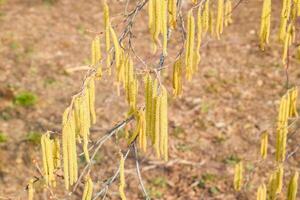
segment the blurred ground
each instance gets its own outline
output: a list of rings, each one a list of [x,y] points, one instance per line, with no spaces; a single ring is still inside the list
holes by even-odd
[[[274,1],[274,19],[272,35],[272,46],[262,53],[258,48],[257,32],[260,24],[261,1],[244,0],[234,12],[234,24],[226,29],[221,41],[206,38],[202,50],[202,59],[199,72],[192,81],[184,83],[184,96],[180,99],[170,99],[170,161],[166,163],[156,160],[151,152],[141,157],[142,175],[147,188],[153,199],[201,199],[206,200],[255,199],[257,184],[266,179],[269,170],[272,166],[269,160],[257,165],[260,133],[267,129],[272,133],[271,140],[274,145],[276,112],[280,97],[285,90],[285,74],[280,60],[282,48],[276,43],[280,1]],[[25,187],[30,178],[38,175],[32,160],[40,161],[41,156],[39,142],[39,136],[47,130],[59,130],[63,111],[69,103],[71,95],[79,90],[85,70],[68,73],[71,69],[88,65],[89,59],[90,42],[94,32],[103,32],[101,1],[83,0],[72,1],[68,0],[0,0],[0,7],[0,137],[0,199],[26,199]],[[127,111],[124,96],[118,97],[111,77],[106,75],[97,85],[97,108],[98,120],[91,137],[98,138],[116,123],[124,119]],[[118,150],[112,141],[106,144],[97,157],[97,163],[92,173],[96,192],[104,180],[111,176],[118,165]],[[150,38],[147,28],[147,9],[140,13],[134,26],[136,52],[150,65],[157,64],[160,55],[150,55]],[[126,162],[126,178],[127,184],[126,193],[129,199],[142,199],[142,194],[136,177],[132,154]],[[246,178],[250,180],[241,193],[234,192],[232,187],[233,165],[241,159],[245,160],[246,174],[255,174]],[[119,34],[124,27],[121,21],[125,5],[123,1],[113,0],[109,2],[114,26]],[[170,67],[181,45],[180,37],[176,33],[170,43],[169,57],[165,65]],[[300,71],[299,64],[292,59],[289,72],[291,85],[299,84]],[[288,152],[293,151],[299,142],[295,136],[288,140]],[[109,189],[108,199],[118,199],[116,184]],[[295,154],[288,162],[287,166],[299,166],[299,155]],[[50,199],[46,192],[41,192],[37,199]],[[171,95],[170,74],[165,79]],[[80,199],[81,188],[71,199]],[[63,195],[59,188],[55,190],[58,198]],[[130,1],[129,9],[133,8],[136,1]],[[291,175],[287,169],[285,183]],[[297,133],[297,122],[292,131]],[[142,66],[136,59],[136,66]],[[272,146],[270,152],[275,153]],[[84,164],[83,159],[80,166]]]

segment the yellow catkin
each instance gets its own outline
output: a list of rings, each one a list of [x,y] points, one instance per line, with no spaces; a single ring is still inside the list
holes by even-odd
[[[162,5],[163,1],[161,0],[154,0],[155,8],[154,13],[155,19],[154,23],[155,27],[153,35],[155,37],[153,38],[155,43],[158,44],[159,44],[159,34],[161,33],[162,21],[161,15],[162,11]]]
[[[30,179],[28,186],[28,200],[33,200],[34,198],[34,179]]]
[[[162,8],[161,15],[161,29],[163,40],[163,55],[166,56],[167,56],[167,51],[168,35],[168,4],[168,0],[161,0],[161,10]]]
[[[265,49],[265,45],[269,43],[270,28],[271,20],[271,0],[264,0],[263,5],[261,19],[260,36],[260,47],[263,51]]]
[[[276,161],[279,162],[283,162],[285,159],[286,149],[287,135],[288,131],[286,127],[282,127],[284,128],[279,128],[277,129],[276,142]]]
[[[297,0],[297,5],[296,3],[297,9],[297,15],[299,18],[300,14],[300,0]]]
[[[152,100],[151,113],[151,127],[150,138],[151,138],[153,145],[155,142],[155,128],[156,122],[155,124],[156,120],[156,101],[157,93],[158,83],[156,78],[153,83],[152,90],[152,97],[151,102]]]
[[[53,148],[52,146],[53,153],[53,157],[54,167],[55,169],[59,169],[61,167],[60,152],[60,143],[58,138],[54,138],[53,143]]]
[[[201,58],[200,50],[202,41],[202,20],[201,7],[198,8],[197,17],[197,42],[195,52],[195,60],[193,64],[194,68],[193,69],[194,73],[196,71],[198,71],[198,66],[200,62]]]
[[[242,187],[243,181],[243,164],[241,161],[235,165],[234,181],[234,188],[236,191],[240,191]]]
[[[204,5],[203,15],[202,19],[203,23],[202,21],[203,27],[203,35],[205,35],[209,29],[210,9],[210,0],[207,0]]]
[[[110,28],[111,24],[110,23],[109,8],[107,4],[106,0],[105,0],[103,4],[104,16],[105,35],[105,39],[106,61],[106,65],[109,70],[109,75],[111,72],[111,66],[110,68],[111,62],[111,57],[110,52],[109,52],[111,47],[110,34]]]
[[[218,0],[217,18],[216,25],[216,31],[217,39],[220,39],[220,35],[223,33],[224,19],[224,0]]]
[[[146,124],[146,135],[149,136],[151,135],[151,119],[152,105],[152,101],[153,83],[152,78],[150,74],[146,74],[144,79],[145,91],[144,98],[145,96],[145,106],[146,114],[145,112]]]
[[[169,24],[170,28],[175,29],[176,29],[177,23],[177,1],[175,0],[168,0],[168,4],[169,20]]]
[[[160,111],[160,115],[159,117],[160,123],[160,152],[165,161],[169,160],[168,159],[168,94],[166,89],[163,85],[161,88]]]
[[[126,200],[126,197],[124,189],[125,189],[125,180],[124,167],[125,161],[124,157],[122,153],[120,153],[120,164],[119,168],[120,172],[120,177],[119,192],[120,196],[122,200]]]
[[[156,99],[154,100],[155,104],[155,117],[154,126],[155,124],[154,133],[154,147],[156,154],[157,158],[159,158],[161,157],[160,146],[160,121],[161,103],[161,94],[154,98]]]
[[[262,159],[266,159],[267,158],[268,148],[268,132],[263,132],[261,136],[261,147],[260,152]]]
[[[177,58],[179,59],[175,61],[173,68],[173,93],[175,97],[177,97],[181,95],[182,93],[182,58],[180,57],[181,58]]]
[[[88,148],[89,134],[90,134],[89,130],[91,123],[90,109],[89,98],[88,90],[86,90],[84,95],[82,96],[81,107],[81,127],[82,127],[81,131],[81,135],[83,139],[83,149],[86,161],[88,162],[90,161]]]
[[[298,91],[297,87],[295,87],[291,88],[288,92],[288,93],[290,97],[290,102],[289,117],[298,117],[297,106],[296,107],[298,95]]]
[[[285,34],[284,39],[283,52],[282,57],[282,61],[284,65],[286,64],[288,55],[289,48],[292,43],[293,25],[292,21],[288,26],[287,31]]]
[[[224,21],[224,25],[227,26],[233,22],[232,17],[232,0],[226,0],[225,2],[225,6]]]
[[[297,198],[298,182],[298,180],[299,174],[297,170],[291,178],[289,182],[287,194],[287,200],[296,200]]]
[[[91,117],[90,115],[91,119],[91,123],[94,124],[96,123],[96,119],[95,102],[95,82],[94,78],[91,78],[89,81],[87,88],[88,93],[89,97],[89,110]]]
[[[281,13],[280,21],[279,36],[279,40],[282,42],[284,42],[286,37],[287,25],[288,21],[290,17],[291,11],[291,0],[283,0],[282,8]]]
[[[94,54],[95,58],[94,59],[97,70],[97,77],[101,77],[102,75],[102,70],[101,65],[99,65],[100,62],[102,58],[101,51],[100,36],[96,36],[94,40],[95,56]]]
[[[62,140],[63,152],[64,174],[65,186],[68,191],[70,185],[72,185],[77,181],[78,175],[77,157],[76,148],[76,139],[75,126],[75,122],[74,111],[68,107],[65,111],[63,115],[63,119]]]
[[[265,184],[261,184],[258,188],[257,192],[257,196],[256,200],[267,200],[267,190]]]
[[[93,187],[93,183],[90,177],[88,177],[85,182],[84,191],[83,190],[82,200],[90,200],[92,199]]]
[[[209,13],[209,31],[212,37],[214,37],[216,33],[215,26],[215,24],[214,13],[212,9]]]
[[[276,192],[277,194],[281,193],[283,184],[283,177],[284,173],[283,164],[279,164],[276,171]]]
[[[115,54],[116,67],[118,68],[120,66],[121,60],[121,48],[116,34],[113,28],[112,27],[111,25],[110,27],[110,31],[113,43],[114,44]]]
[[[266,199],[270,200],[274,200],[276,197],[277,188],[277,184],[276,173],[272,173],[270,176],[268,184],[268,198]]]
[[[55,186],[54,166],[53,145],[53,140],[50,139],[50,134],[48,131],[46,134],[42,135],[41,139],[41,143],[43,155],[43,163],[44,175],[46,182],[47,185],[51,186]]]
[[[195,21],[193,15],[192,10],[188,12],[187,27],[187,36],[185,48],[186,53],[185,57],[186,73],[186,78],[189,80],[191,80],[193,71],[193,67],[194,51],[195,33]]]

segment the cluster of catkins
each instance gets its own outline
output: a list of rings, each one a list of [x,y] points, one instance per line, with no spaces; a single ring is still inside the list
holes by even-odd
[[[289,119],[293,118],[298,117],[297,109],[296,104],[298,93],[297,87],[293,87],[287,91],[285,95],[281,99],[278,114],[277,126],[276,143],[276,150],[275,154],[276,168],[270,175],[267,187],[264,182],[258,187],[257,194],[257,200],[275,200],[282,191],[283,186],[284,168],[284,162],[286,158],[286,151],[287,139],[289,123]],[[287,200],[296,200],[297,189],[298,175],[299,177],[297,170],[292,177],[289,183],[287,191]],[[241,161],[236,166],[235,171],[234,184],[234,188],[238,191],[242,188],[243,176],[243,166]],[[268,150],[268,140],[269,136],[266,131],[261,134],[261,145],[260,152],[262,159],[266,159]]]
[[[287,63],[288,53],[289,55],[289,49],[292,44],[295,44],[296,34],[296,30],[295,26],[297,22],[297,19],[300,15],[300,0],[282,0],[282,7],[280,19],[280,24],[278,37],[279,41],[283,46],[282,61],[284,65]],[[261,18],[260,39],[260,46],[263,51],[266,45],[269,41],[271,22],[272,4],[272,0],[264,0],[263,5]],[[299,45],[298,51],[300,47]]]

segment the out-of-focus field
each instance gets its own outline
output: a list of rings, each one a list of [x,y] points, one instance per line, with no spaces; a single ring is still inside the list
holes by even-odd
[[[169,119],[170,161],[166,163],[156,159],[153,153],[141,154],[141,171],[147,190],[153,199],[199,199],[208,200],[255,199],[257,184],[266,179],[272,167],[271,162],[274,152],[276,117],[279,100],[285,89],[285,74],[281,62],[281,46],[276,44],[279,15],[280,1],[274,1],[274,9],[271,41],[272,45],[263,52],[258,49],[258,34],[262,1],[256,0],[245,0],[233,11],[234,24],[226,28],[220,41],[210,38],[203,39],[202,60],[197,74],[191,82],[185,82],[183,98],[177,99],[170,98]],[[95,33],[103,32],[102,7],[101,1],[83,0],[8,0],[0,1],[0,199],[27,199],[25,188],[30,178],[38,175],[32,160],[36,160],[41,167],[41,154],[39,142],[40,135],[47,130],[60,130],[62,112],[69,104],[72,94],[79,90],[90,56],[90,43]],[[97,82],[96,104],[97,108],[97,123],[91,134],[92,140],[98,138],[114,125],[126,117],[127,107],[124,95],[118,96],[113,78],[105,74],[102,80]],[[102,149],[96,158],[96,164],[92,172],[92,177],[95,183],[95,191],[99,190],[101,183],[111,176],[118,167],[119,148],[115,145],[116,141],[114,137]],[[151,66],[159,63],[159,54],[151,55],[150,38],[147,27],[147,9],[145,8],[138,16],[133,28],[134,32],[133,44],[137,54]],[[127,186],[126,193],[128,199],[142,199],[142,194],[137,178],[132,154],[126,161],[125,172]],[[179,33],[175,33],[169,44],[169,55],[165,63],[168,73],[164,73],[164,81],[168,87],[168,92],[172,94],[171,82],[172,64],[182,44]],[[232,184],[234,164],[241,159],[245,160],[246,178],[247,184],[241,192],[234,192]],[[110,0],[109,4],[113,23],[119,35],[125,26],[122,22],[125,5],[125,1]],[[271,143],[269,159],[263,163],[259,163],[259,134],[266,129],[271,132]],[[299,64],[292,58],[289,72],[290,84],[299,84],[300,71]],[[300,142],[298,138],[299,123],[297,121],[290,130],[295,133],[288,141],[288,152],[293,151]],[[299,167],[300,161],[298,152],[287,161],[287,166]],[[117,183],[109,188],[108,199],[118,199]],[[60,179],[55,192],[58,198],[63,196],[63,183]],[[81,199],[82,185],[71,199]],[[46,192],[39,191],[38,199],[49,199]],[[130,1],[128,9],[132,9],[138,1]],[[118,141],[120,148],[126,148],[125,142]],[[139,61],[135,60],[135,67],[144,67]],[[291,173],[287,170],[285,183]],[[81,159],[79,166],[84,166],[84,159]]]

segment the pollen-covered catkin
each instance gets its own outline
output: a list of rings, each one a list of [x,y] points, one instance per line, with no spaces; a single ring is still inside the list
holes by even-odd
[[[110,32],[110,28],[111,24],[110,23],[109,8],[107,4],[106,0],[104,0],[103,7],[104,13],[104,17],[105,35],[105,39],[106,61],[106,65],[109,70],[109,75],[111,72],[111,66],[110,68],[111,62],[111,56],[110,51],[109,53],[111,47]]]
[[[169,25],[171,29],[176,29],[177,23],[177,1],[175,0],[168,0],[168,5],[169,21]]]
[[[126,197],[124,189],[125,189],[125,179],[124,168],[125,160],[123,155],[120,151],[120,164],[119,168],[120,172],[120,177],[119,192],[120,196],[122,200],[126,200]]]
[[[262,159],[266,159],[268,151],[268,131],[267,133],[266,131],[262,133],[261,138],[261,147],[260,152]]]
[[[47,133],[42,135],[41,139],[41,143],[43,156],[43,167],[44,177],[47,185],[51,186],[55,186],[56,185],[55,181],[54,170],[54,165],[53,146],[53,140],[50,139],[50,134],[48,131]]]
[[[190,80],[192,79],[193,71],[194,50],[195,36],[195,22],[192,10],[190,10],[188,14],[187,25],[187,36],[185,48],[186,53],[185,54],[186,75],[186,77],[189,81]]]
[[[298,180],[299,174],[297,170],[291,178],[289,182],[287,194],[287,200],[296,200],[297,196],[298,184]]]
[[[154,8],[154,26],[153,39],[155,43],[155,46],[157,46],[157,44],[160,44],[159,37],[159,35],[162,31],[162,13],[162,0],[153,0]],[[154,53],[156,52],[156,47],[152,50],[154,50],[153,54]]]
[[[267,200],[267,190],[265,184],[261,184],[258,188],[257,193],[257,198],[255,199],[260,200]]]
[[[225,9],[224,24],[226,27],[233,22],[232,17],[232,0],[226,0],[225,3]]]
[[[152,119],[151,121],[152,111],[152,99],[153,87],[153,83],[151,75],[148,72],[145,76],[144,80],[145,88],[145,95],[144,93],[145,99],[145,106],[146,114],[145,112],[146,124],[146,135],[149,136],[151,135],[151,125]]]
[[[33,200],[34,198],[34,189],[35,191],[34,186],[34,179],[30,179],[28,186],[28,200]]]
[[[173,93],[175,97],[177,97],[181,95],[182,93],[182,58],[180,57],[179,56],[178,60],[176,60],[173,66]]]
[[[286,64],[288,55],[289,47],[291,46],[293,37],[293,23],[291,22],[288,26],[287,30],[285,34],[284,39],[283,50],[282,61],[284,65]]]
[[[160,153],[166,162],[167,160],[168,162],[168,94],[166,89],[163,85],[161,88],[160,111],[160,142]]]
[[[283,42],[284,43],[286,37],[287,29],[288,20],[289,20],[291,13],[291,0],[283,0],[282,8],[281,13],[280,21],[279,36],[279,41]]]
[[[54,169],[59,169],[61,167],[60,152],[60,143],[58,138],[54,138],[53,143],[53,148],[52,146],[53,151],[53,155]]]
[[[63,152],[64,174],[65,186],[68,191],[69,187],[69,186],[74,184],[77,180],[78,176],[78,172],[76,146],[75,122],[74,111],[69,107],[64,111],[63,118],[62,139]]]
[[[260,39],[260,47],[263,51],[264,49],[266,44],[267,45],[269,42],[270,29],[271,19],[271,0],[264,0],[263,5],[261,18],[260,35],[259,33]]]
[[[159,95],[154,98],[155,106],[155,114],[154,128],[154,147],[156,154],[157,158],[159,158],[161,157],[160,146],[160,121],[161,103],[161,95]]]
[[[220,39],[220,35],[223,33],[224,19],[224,0],[218,0],[218,7],[217,16],[216,27],[216,31],[217,39]]]
[[[284,173],[283,164],[279,164],[276,171],[276,181],[277,187],[276,192],[277,194],[281,193],[283,184],[283,175]]]
[[[168,35],[168,0],[161,0],[162,11],[161,12],[161,21],[162,29],[161,27],[162,32],[163,42],[163,55],[166,56],[167,56],[167,51]]]
[[[234,188],[236,191],[240,191],[242,187],[243,181],[243,164],[241,160],[240,162],[235,165],[234,181]]]
[[[201,58],[200,50],[202,41],[202,20],[201,7],[198,8],[197,17],[197,42],[195,52],[195,59],[193,65],[194,66],[193,70],[194,72],[198,71],[198,66],[200,62]]]
[[[121,48],[116,34],[113,28],[112,27],[111,25],[110,27],[110,31],[113,43],[114,44],[115,54],[116,67],[118,68],[120,66],[121,60]]]
[[[158,82],[156,78],[153,83],[152,90],[152,104],[151,111],[152,109],[151,114],[151,130],[150,137],[152,141],[153,145],[155,142],[155,137],[156,133],[155,135],[156,117],[156,100],[157,94]]]
[[[91,120],[91,124],[95,124],[96,123],[96,119],[95,102],[95,81],[93,77],[89,80],[87,87],[87,91],[89,96],[89,103],[88,101],[89,107],[89,111]]]
[[[90,177],[88,177],[87,179],[86,177],[84,189],[82,197],[82,200],[90,200],[92,199],[93,187],[93,183]]]
[[[210,13],[210,0],[207,0],[204,5],[203,15],[202,19],[203,23],[202,21],[203,27],[203,35],[205,35],[209,29]]]

